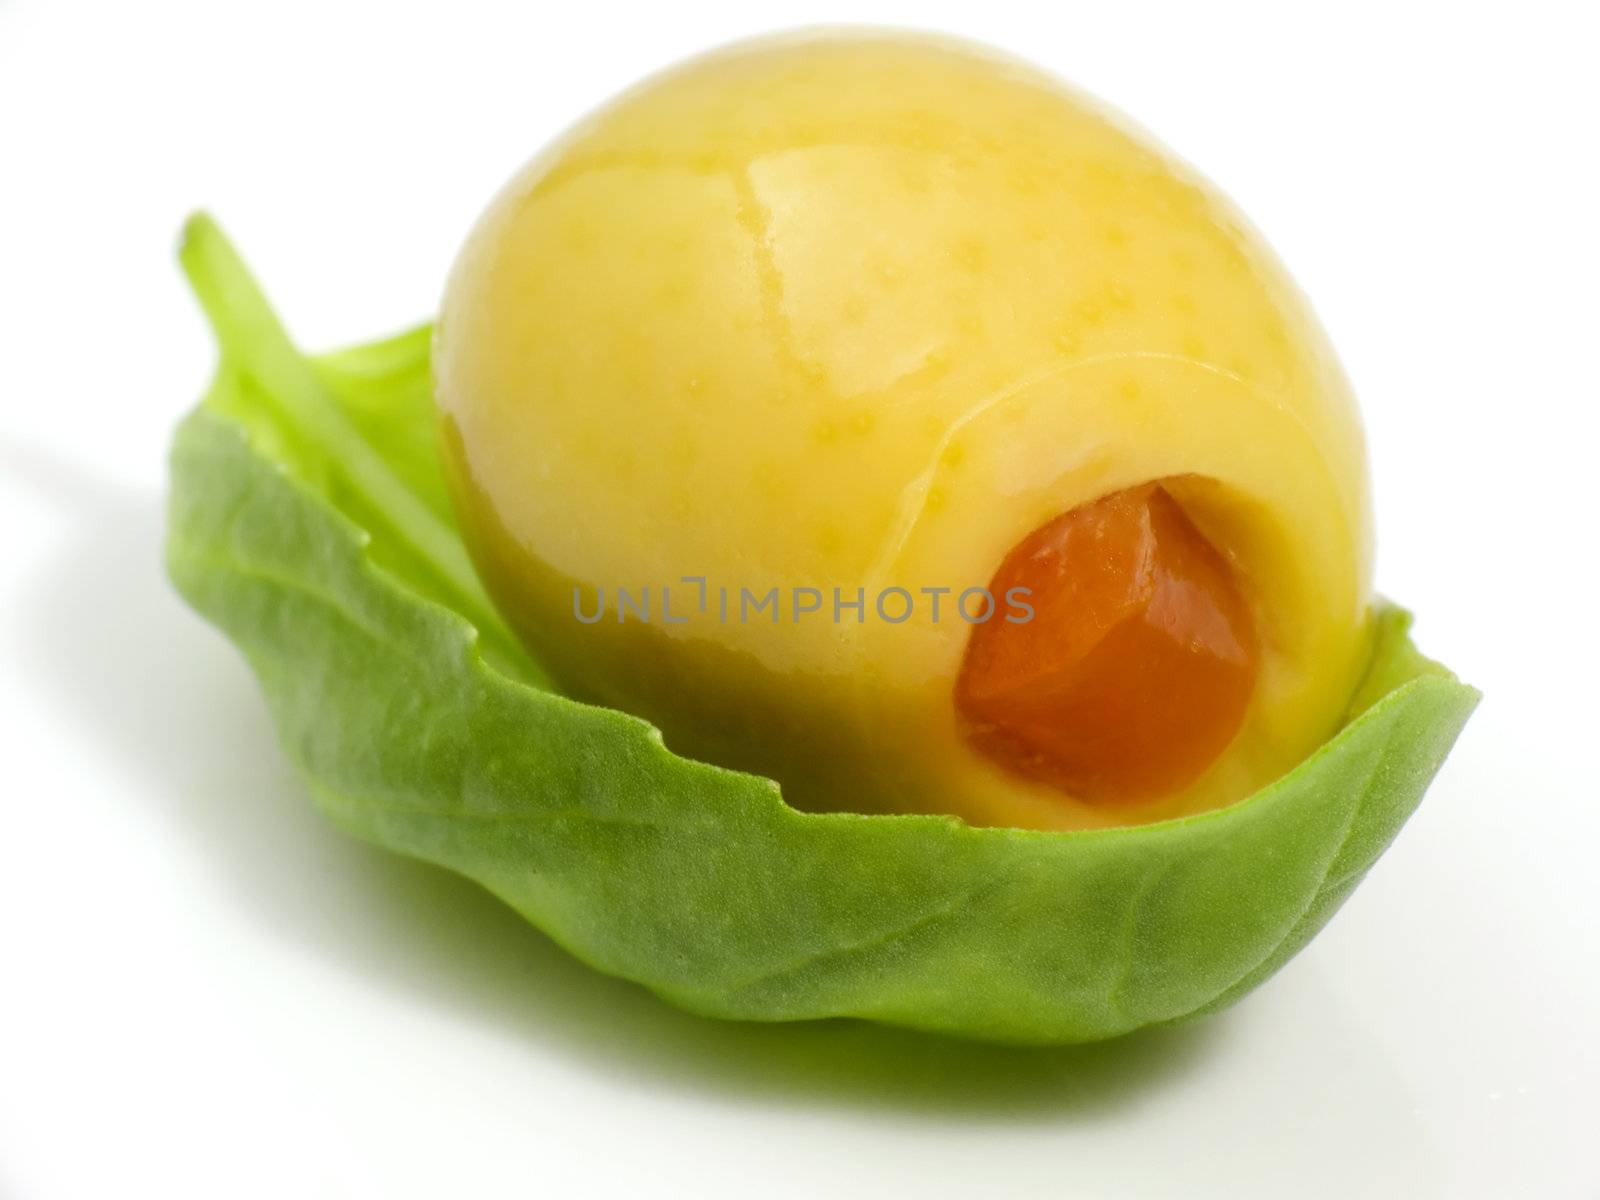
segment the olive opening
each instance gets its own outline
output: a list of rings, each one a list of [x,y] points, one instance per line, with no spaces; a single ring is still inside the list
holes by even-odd
[[[1089,803],[1114,804],[1149,800],[1180,789],[1200,776],[1231,741],[1243,721],[1257,676],[1258,646],[1252,617],[1229,564],[1159,482],[1107,494],[1061,514],[1029,533],[1005,556],[989,587],[996,596],[1025,587],[1034,616],[1025,622],[994,621],[974,626],[955,687],[955,704],[971,745],[1009,771],[1053,785]]]

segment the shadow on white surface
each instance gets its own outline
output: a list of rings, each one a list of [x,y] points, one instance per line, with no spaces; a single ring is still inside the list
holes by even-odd
[[[114,773],[128,775],[130,801],[150,802],[185,854],[200,855],[217,870],[216,894],[199,900],[239,906],[249,921],[393,992],[411,994],[467,1020],[497,1026],[517,1041],[644,1083],[778,1103],[863,1105],[991,1119],[1105,1117],[1206,1061],[1227,1029],[1227,1016],[1192,1026],[1150,1031],[1104,1045],[1040,1050],[989,1047],[847,1021],[771,1026],[711,1021],[679,1012],[635,985],[598,974],[571,958],[496,899],[462,877],[358,843],[321,818],[276,746],[265,706],[238,654],[183,605],[161,573],[162,510],[158,497],[127,492],[55,458],[13,447],[0,449],[9,473],[34,488],[68,519],[69,533],[23,600],[26,638],[17,653],[33,695],[57,706],[81,732],[87,753],[104,756]]]

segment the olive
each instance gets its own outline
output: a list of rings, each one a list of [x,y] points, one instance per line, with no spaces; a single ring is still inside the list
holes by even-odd
[[[436,335],[435,372],[446,468],[466,540],[491,593],[518,634],[573,694],[649,718],[678,752],[772,776],[803,807],[950,813],[980,824],[1070,829],[1151,821],[1231,803],[1287,771],[1335,730],[1368,656],[1372,550],[1363,434],[1350,390],[1316,318],[1263,240],[1214,188],[1120,116],[1026,64],[962,42],[875,32],[743,43],[654,77],[584,121],[515,176],[476,224],[449,278]]]

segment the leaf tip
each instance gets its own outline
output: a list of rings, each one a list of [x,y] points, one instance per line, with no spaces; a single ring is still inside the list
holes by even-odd
[[[188,260],[196,254],[206,241],[220,237],[222,232],[209,213],[202,209],[196,209],[188,214],[182,224],[177,241],[176,254],[180,262]]]

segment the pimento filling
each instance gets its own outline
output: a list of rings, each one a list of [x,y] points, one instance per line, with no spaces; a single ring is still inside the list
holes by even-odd
[[[955,689],[955,703],[972,745],[1013,773],[1052,784],[1087,802],[1111,805],[1153,799],[1191,784],[1222,753],[1242,723],[1257,678],[1258,647],[1253,620],[1228,563],[1160,484],[1151,483],[1109,494],[1066,512],[1032,531],[1007,554],[989,586],[996,597],[1024,587],[1034,614],[1026,621],[994,620],[974,626]]]

